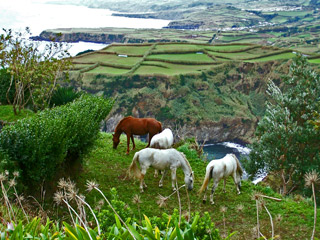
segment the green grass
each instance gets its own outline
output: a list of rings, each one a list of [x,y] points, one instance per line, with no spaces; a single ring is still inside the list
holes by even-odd
[[[192,53],[187,53],[185,54],[152,54],[147,57],[147,61],[149,59],[155,60],[154,59],[162,60],[175,61],[179,62],[180,61],[196,62],[195,63],[199,62],[203,62],[210,63],[214,62],[209,56],[204,53],[200,54]]]
[[[138,46],[113,46],[113,45],[102,51],[107,52],[116,52],[117,54],[138,55],[142,55],[151,48],[151,44],[150,46],[142,46],[144,45]]]
[[[118,75],[120,74],[124,74],[128,72],[130,70],[126,69],[111,67],[104,66],[100,66],[98,67],[97,67],[87,72],[88,73],[98,73],[105,74],[103,73],[112,74]]]
[[[205,49],[211,51],[225,51],[229,52],[233,51],[237,51],[241,50],[242,51],[246,51],[248,49],[252,48],[252,46],[244,45],[239,45],[236,44],[232,45],[220,45],[210,46],[206,46]]]
[[[110,54],[105,54],[93,53],[85,56],[81,56],[74,59],[77,63],[81,62],[82,63],[93,63],[100,62],[110,64],[119,64],[128,66],[132,66],[140,60],[143,58],[139,57],[120,57],[116,55]]]
[[[320,58],[315,58],[317,59],[313,59],[307,60],[311,63],[314,63],[319,64],[320,62]]]
[[[90,74],[85,78],[89,78],[95,74],[103,74],[120,75],[129,72],[135,66],[134,74],[146,75],[159,74],[166,76],[170,76],[182,74],[189,74],[198,73],[204,70],[210,69],[213,65],[229,61],[241,61],[260,62],[284,59],[289,59],[295,56],[293,53],[280,53],[282,50],[276,47],[256,45],[246,43],[242,44],[240,43],[211,45],[206,44],[176,43],[165,43],[167,44],[158,43],[148,56],[144,59],[141,57],[130,57],[130,54],[137,56],[138,54],[144,55],[151,47],[151,45],[139,44],[129,45],[131,44],[122,44],[112,45],[101,51],[107,51],[120,53],[129,57],[120,57],[116,54],[104,54],[100,51],[73,58],[73,62],[75,63],[74,70],[82,70],[89,66],[97,63],[101,63],[101,65],[86,72]],[[316,50],[316,46],[310,45],[305,53]],[[230,35],[226,34],[227,37],[234,38],[234,34]],[[300,34],[300,36],[308,37],[309,34]],[[299,40],[298,35],[291,38]],[[241,34],[238,38],[242,38],[246,35]],[[296,43],[295,47],[301,49]],[[275,54],[271,56],[268,55]]]
[[[243,52],[227,53],[211,52],[209,52],[211,55],[219,57],[224,57],[229,58],[235,60],[240,60],[253,57],[258,57],[259,55],[248,53],[250,52]]]
[[[294,58],[297,55],[293,53],[282,53],[280,54],[274,55],[266,57],[257,58],[253,60],[248,60],[245,62],[256,62],[271,61],[275,60],[290,59]]]
[[[203,47],[204,46],[199,45],[189,44],[158,44],[155,49],[157,51],[173,51],[171,50],[178,51],[197,51]]]
[[[20,119],[21,119],[32,116],[35,114],[33,111],[26,109],[20,111],[19,113],[19,110],[17,115],[15,115],[13,111],[13,107],[10,105],[0,105],[0,120],[7,122],[14,122]]]
[[[252,200],[252,195],[254,191],[258,191],[264,194],[282,199],[281,202],[266,200],[266,204],[274,219],[275,233],[280,235],[282,239],[304,239],[311,234],[313,223],[313,205],[311,201],[296,202],[290,198],[283,198],[278,194],[275,193],[269,188],[254,185],[248,181],[242,181],[242,193],[237,195],[236,190],[231,178],[227,180],[226,193],[223,192],[223,184],[221,181],[214,195],[215,205],[205,204],[202,203],[202,197],[197,193],[202,183],[205,171],[206,163],[201,161],[196,155],[194,151],[188,150],[187,146],[184,145],[178,149],[185,152],[192,168],[195,173],[195,177],[194,190],[189,193],[192,212],[209,213],[216,227],[220,229],[220,233],[224,231],[223,222],[223,217],[220,209],[223,205],[228,208],[225,214],[226,222],[226,230],[229,232],[237,231],[237,234],[231,239],[251,239],[252,234],[252,230],[256,225],[256,216],[255,201]],[[159,178],[155,179],[153,175],[153,170],[149,169],[145,176],[145,181],[148,187],[144,193],[139,193],[139,184],[137,180],[126,178],[128,168],[135,152],[145,147],[146,143],[141,142],[136,139],[136,149],[126,156],[126,137],[122,135],[120,144],[116,150],[112,148],[112,134],[101,133],[99,139],[95,142],[94,146],[89,153],[83,155],[83,169],[77,176],[77,186],[80,187],[80,192],[85,192],[85,184],[87,180],[94,180],[100,184],[99,188],[110,197],[110,189],[114,187],[117,189],[119,199],[125,202],[135,213],[138,217],[138,208],[132,201],[133,197],[138,194],[141,200],[141,214],[145,214],[150,217],[155,215],[160,216],[165,212],[172,215],[174,208],[178,208],[178,201],[175,194],[167,201],[167,206],[160,208],[157,203],[157,198],[160,194],[163,196],[169,196],[172,192],[171,185],[170,174],[165,178],[163,188],[158,187]],[[269,238],[271,234],[270,221],[266,211],[260,210],[260,216],[261,232]],[[186,191],[181,189],[180,194],[182,206],[182,212],[185,213],[188,209]],[[98,194],[94,193],[86,194],[86,199],[90,202],[96,202],[101,199]],[[183,185],[183,172],[178,168],[177,175],[179,185]],[[237,211],[237,204],[243,204],[243,211]],[[282,218],[280,222],[275,220],[276,214],[281,214]]]
[[[203,65],[191,65],[177,64],[161,62],[153,61],[146,61],[133,73],[138,74],[145,75],[156,74],[169,75],[171,76],[180,74],[201,73],[202,70],[207,70],[215,67],[217,65],[207,65],[209,64]]]

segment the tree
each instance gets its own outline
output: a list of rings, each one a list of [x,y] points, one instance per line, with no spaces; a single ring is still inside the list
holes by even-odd
[[[47,42],[41,51],[39,42],[32,41],[27,37],[31,35],[29,28],[26,28],[25,32],[13,32],[10,28],[9,30],[3,29],[4,33],[0,35],[0,64],[2,68],[6,68],[11,75],[9,86],[7,90],[7,99],[8,103],[13,105],[13,109],[15,113],[23,108],[30,103],[35,111],[45,108],[49,103],[54,90],[57,88],[59,79],[63,76],[63,71],[69,69],[71,62],[69,58],[70,54],[68,53],[67,48],[63,43],[53,42]],[[9,94],[14,88],[14,95],[13,100],[9,98]]]
[[[268,85],[267,94],[271,97],[267,102],[267,107],[265,115],[258,125],[255,133],[257,140],[252,145],[252,150],[248,159],[245,164],[248,172],[252,176],[261,171],[273,172],[281,178],[282,192],[284,195],[289,193],[294,189],[303,186],[303,177],[305,173],[318,168],[320,164],[319,148],[320,144],[320,137],[319,132],[315,131],[312,121],[318,108],[318,102],[320,94],[320,77],[308,64],[306,58],[299,55],[293,61],[290,67],[288,76],[283,78],[283,91],[271,81]]]

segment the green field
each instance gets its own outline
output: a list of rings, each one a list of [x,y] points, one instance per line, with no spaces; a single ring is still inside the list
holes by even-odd
[[[97,74],[108,74],[113,75],[130,74],[147,75],[158,74],[166,76],[171,76],[183,74],[189,74],[200,73],[208,70],[215,66],[227,61],[246,61],[251,62],[274,61],[294,58],[295,54],[291,52],[296,50],[283,49],[275,47],[264,46],[245,43],[222,44],[176,43],[156,43],[152,45],[148,44],[112,44],[102,50],[81,55],[73,58],[74,67],[73,71],[81,71],[81,73],[89,73],[91,77]]]
[[[197,64],[197,62],[213,63],[212,62],[214,61],[207,55],[202,52],[197,53],[177,54],[153,54],[149,56],[148,56],[146,60],[151,60],[149,59],[155,60],[174,61],[178,62],[181,61],[193,62],[193,63]]]
[[[134,55],[142,55],[151,48],[151,45],[143,46],[145,45],[137,46],[119,46],[116,45],[112,46],[102,50],[102,52],[114,52],[117,54]]]
[[[192,65],[176,64],[161,62],[159,65],[159,62],[153,61],[146,61],[136,70],[135,74],[144,75],[160,74],[167,75],[171,75],[169,76],[176,75],[178,71],[180,74],[201,73],[202,70],[207,70],[212,68],[216,66],[217,65],[208,65],[210,64],[202,65]]]

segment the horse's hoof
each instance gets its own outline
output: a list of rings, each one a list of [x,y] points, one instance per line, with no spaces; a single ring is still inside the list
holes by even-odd
[[[203,204],[206,204],[206,200],[203,200]]]
[[[129,155],[129,152],[126,152],[126,155]]]
[[[210,202],[211,205],[214,205],[214,202]]]
[[[160,185],[159,183],[159,188],[162,188],[163,186],[164,185]]]

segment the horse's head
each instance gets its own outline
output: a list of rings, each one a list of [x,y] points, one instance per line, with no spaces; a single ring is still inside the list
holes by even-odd
[[[119,137],[118,137],[114,134],[112,134],[113,138],[112,137],[113,144],[113,148],[116,149],[120,141]]]
[[[186,174],[185,177],[185,183],[189,191],[191,191],[193,188],[194,177],[194,173],[193,170],[190,174]]]

